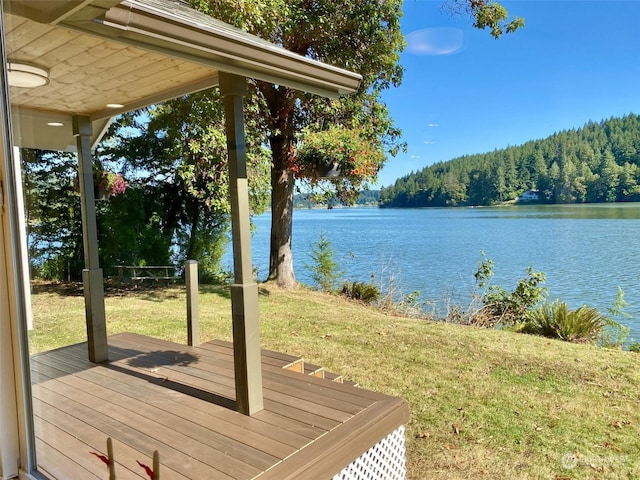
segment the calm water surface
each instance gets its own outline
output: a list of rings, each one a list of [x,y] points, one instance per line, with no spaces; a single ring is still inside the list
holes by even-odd
[[[625,300],[631,304],[627,311],[634,317],[626,321],[632,328],[632,337],[640,342],[640,257],[637,252],[640,235],[640,203],[624,204],[529,206],[485,208],[397,209],[357,208],[325,210],[298,210],[294,211],[293,242],[295,273],[300,282],[311,284],[310,272],[304,265],[310,263],[309,250],[322,231],[331,242],[346,279],[375,282],[386,286],[392,276],[396,288],[405,292],[420,291],[420,299],[443,311],[447,302],[468,305],[474,288],[473,277],[482,251],[495,262],[494,283],[511,290],[525,274],[528,266],[546,273],[550,299],[559,297],[573,308],[586,303],[604,310],[614,301],[618,285],[625,291]],[[257,266],[260,278],[266,277],[268,268],[270,213],[254,218],[257,229],[253,239],[253,263]]]

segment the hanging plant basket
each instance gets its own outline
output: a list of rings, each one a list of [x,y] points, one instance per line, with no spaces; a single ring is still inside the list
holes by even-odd
[[[324,160],[310,166],[310,177],[318,179],[336,179],[344,176],[338,162]]]
[[[128,184],[120,173],[116,174],[109,171],[102,171],[98,170],[94,172],[94,192],[96,200],[107,200],[112,196],[124,194],[128,185]]]
[[[104,201],[108,200],[110,196],[110,191],[106,190],[96,187],[95,186],[94,191],[95,199],[100,201]]]
[[[302,142],[293,155],[289,168],[297,178],[306,178],[314,182],[318,180],[327,180],[346,179],[353,184],[373,179],[379,169],[384,163],[385,158],[384,154],[377,146],[366,140],[366,135],[358,129],[349,129],[337,126],[333,126],[326,130],[320,131],[303,131]]]

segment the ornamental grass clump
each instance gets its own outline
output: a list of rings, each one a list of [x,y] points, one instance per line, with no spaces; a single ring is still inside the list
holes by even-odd
[[[377,286],[371,283],[359,282],[345,282],[343,285],[340,293],[349,298],[359,300],[369,304],[380,299],[381,293]]]
[[[597,340],[607,323],[607,317],[595,308],[584,305],[575,310],[568,309],[567,304],[558,300],[550,304],[546,303],[531,312],[521,331],[525,333],[529,333],[576,343],[593,343]]]

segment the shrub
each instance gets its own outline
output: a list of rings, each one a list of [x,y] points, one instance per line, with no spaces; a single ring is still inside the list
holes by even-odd
[[[326,292],[330,292],[334,290],[334,286],[343,273],[338,269],[338,264],[334,258],[334,251],[329,240],[326,237],[325,233],[321,232],[319,238],[311,247],[311,251],[308,256],[312,259],[312,264],[304,264],[311,272],[311,277],[319,289]]]
[[[493,270],[494,264],[492,260],[486,258],[481,251],[482,258],[478,265],[478,270],[474,275],[478,287],[486,289],[481,296],[483,307],[476,315],[483,320],[477,324],[484,326],[492,326],[501,325],[511,327],[525,321],[532,308],[544,300],[548,291],[544,285],[546,278],[544,272],[536,271],[530,266],[527,270],[527,276],[519,281],[513,291],[509,292],[502,287],[495,285],[487,286],[489,281],[494,274]]]
[[[68,262],[63,255],[56,255],[45,260],[41,265],[34,269],[34,276],[44,280],[53,281],[62,281],[67,280],[66,271]]]
[[[567,341],[578,343],[591,343],[596,341],[607,323],[607,317],[596,309],[584,305],[576,310],[569,310],[566,304],[557,300],[550,304],[545,303],[540,307],[532,311],[523,326],[522,332],[539,335],[551,338],[557,338]]]
[[[640,354],[640,343],[634,342],[635,343],[631,343],[629,347],[629,351]]]
[[[381,297],[381,293],[377,286],[371,283],[359,282],[345,282],[342,287],[341,294],[350,298],[363,301],[369,303],[376,301]]]
[[[621,287],[618,287],[618,292],[612,306],[607,308],[609,315],[606,320],[606,325],[598,339],[598,345],[607,348],[622,348],[630,333],[630,327],[614,319],[617,318],[631,318],[631,315],[624,311],[629,305],[624,299],[624,292]]]

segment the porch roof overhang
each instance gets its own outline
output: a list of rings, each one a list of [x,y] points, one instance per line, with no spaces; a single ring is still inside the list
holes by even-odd
[[[93,124],[93,145],[102,136],[112,117],[119,114],[217,85],[219,72],[230,73],[329,97],[352,93],[360,86],[360,75],[301,56],[194,10],[178,0],[4,0],[8,61],[34,65],[49,70],[49,83],[33,89],[11,87],[15,144],[24,147],[57,150],[75,150],[75,142],[72,132],[72,116],[87,116]]]

